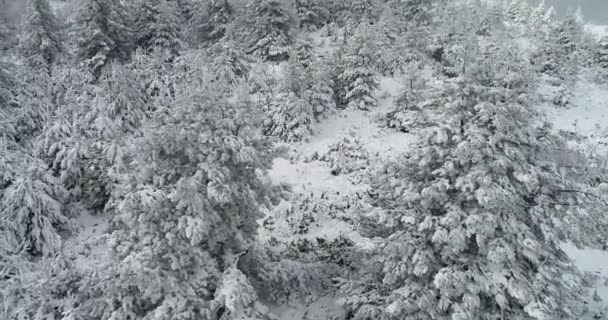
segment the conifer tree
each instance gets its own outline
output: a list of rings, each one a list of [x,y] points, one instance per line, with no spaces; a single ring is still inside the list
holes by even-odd
[[[247,6],[247,24],[249,39],[248,38],[249,48],[246,52],[251,53],[256,53],[266,60],[275,61],[286,60],[289,56],[289,47],[292,42],[291,28],[293,24],[293,20],[291,15],[284,3],[278,0],[253,0]]]
[[[233,20],[234,10],[228,0],[206,0],[208,1],[198,2],[194,9],[193,16],[190,22],[191,36],[192,40],[196,43],[216,42],[217,41],[225,36],[228,24]]]
[[[581,276],[561,249],[554,222],[563,218],[550,190],[557,190],[561,184],[553,184],[555,172],[547,173],[543,160],[543,142],[537,141],[533,112],[526,80],[518,75],[526,65],[508,52],[474,63],[480,70],[472,70],[466,75],[448,81],[443,88],[447,92],[444,107],[437,110],[436,123],[421,132],[418,144],[392,165],[387,166],[375,185],[379,188],[377,204],[381,207],[371,215],[383,226],[385,235],[372,258],[379,262],[371,267],[370,275],[357,286],[349,303],[355,319],[383,318],[388,319],[578,319],[584,306],[580,298],[586,294]],[[510,61],[505,67],[486,67],[489,62],[502,60]]]
[[[120,175],[121,186],[115,189],[118,212],[110,243],[116,259],[114,275],[99,285],[112,290],[103,290],[103,307],[97,308],[100,318],[124,319],[171,318],[178,314],[181,319],[234,319],[249,312],[257,300],[239,263],[240,255],[246,254],[253,244],[261,207],[272,193],[260,177],[270,166],[272,156],[269,145],[260,135],[258,130],[250,126],[249,110],[237,108],[223,96],[224,91],[210,86],[210,82],[199,78],[194,85],[178,90],[179,95],[170,113],[158,112],[144,128],[143,135],[133,143],[131,170]]]
[[[20,103],[19,98],[18,84],[15,72],[15,68],[7,63],[0,61],[0,141],[9,142],[14,142],[16,138],[15,116],[18,112]]]
[[[597,66],[603,70],[604,72],[608,72],[608,36],[603,36],[600,40],[598,44],[598,48],[596,54],[596,62]]]
[[[62,47],[59,27],[55,17],[51,10],[48,0],[28,0],[26,14],[20,41],[20,52],[23,57],[32,67],[37,68],[42,67],[49,70],[51,64],[56,61],[59,54],[63,51]],[[39,65],[41,61],[44,65]]]
[[[315,0],[296,0],[295,5],[300,27],[306,30],[314,30],[326,24],[330,17],[330,13],[327,5],[327,1]]]
[[[135,28],[137,32],[137,45],[143,49],[151,51],[157,49],[162,51],[169,56],[176,56],[183,48],[183,43],[180,38],[181,28],[181,21],[178,15],[178,9],[175,1],[167,0],[138,0],[135,21]]]
[[[10,221],[7,232],[11,232],[19,242],[24,250],[31,254],[48,256],[54,253],[59,249],[61,242],[60,232],[69,228],[70,220],[65,205],[67,198],[67,192],[56,178],[46,172],[44,164],[30,160],[26,168],[5,190],[0,202],[0,214],[3,220]]]
[[[247,77],[250,70],[252,61],[245,53],[236,41],[230,40],[216,43],[209,49],[211,58],[210,69],[216,74],[220,81],[223,81],[231,85],[234,85]]]
[[[370,43],[369,35],[361,29],[358,30],[347,46],[346,50],[340,60],[338,80],[338,91],[340,106],[364,110],[368,110],[376,106],[377,102],[373,95],[379,84],[376,73],[372,68],[373,51],[370,47]]]
[[[115,0],[84,0],[79,8],[77,22],[77,29],[78,35],[77,39],[78,53],[79,60],[92,70],[95,75],[99,76],[102,68],[111,61],[126,61],[129,57],[131,51],[134,44],[132,40],[134,31],[130,26],[130,22],[127,13],[127,8],[123,6],[121,1]]]
[[[326,70],[326,61],[316,60],[307,70],[307,78],[310,84],[303,94],[305,98],[313,110],[314,117],[317,121],[323,117],[335,112],[336,106],[334,86],[334,82],[332,80],[330,70]]]

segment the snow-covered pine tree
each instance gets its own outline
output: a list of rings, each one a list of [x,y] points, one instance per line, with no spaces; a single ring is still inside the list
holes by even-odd
[[[327,1],[317,0],[295,0],[295,6],[298,17],[300,27],[306,30],[315,30],[325,25],[328,21],[330,17],[330,13]]]
[[[372,256],[369,278],[361,280],[347,301],[354,319],[555,319],[578,319],[583,309],[582,297],[586,294],[581,276],[561,248],[553,222],[562,218],[549,190],[559,189],[559,185],[551,185],[545,167],[540,159],[544,156],[541,142],[537,141],[533,109],[530,99],[531,91],[526,80],[518,75],[526,65],[513,57],[515,49],[504,54],[497,54],[474,64],[480,71],[470,70],[467,75],[447,80],[443,88],[448,94],[443,108],[437,110],[437,123],[421,132],[419,142],[399,160],[387,166],[377,181],[379,208],[371,214],[384,228],[385,235]],[[502,67],[486,67],[487,62],[510,61]]]
[[[129,58],[133,45],[133,30],[130,26],[130,22],[127,12],[127,7],[123,6],[121,1],[115,0],[85,0],[81,2],[76,23],[77,35],[78,56],[80,61],[94,72],[95,75],[99,75],[103,66],[114,60],[125,61]]]
[[[336,103],[335,98],[334,83],[331,76],[331,70],[327,70],[327,61],[317,60],[307,68],[307,78],[310,84],[308,88],[304,91],[304,96],[310,106],[313,110],[314,117],[317,121],[336,111]]]
[[[289,48],[292,42],[292,38],[291,29],[293,25],[292,13],[288,9],[284,2],[277,0],[253,0],[247,6],[247,21],[246,25],[248,37],[246,40],[249,43],[247,53],[256,53],[265,60],[278,61],[289,59]]]
[[[49,70],[48,66],[42,64],[47,62],[41,61],[34,63],[33,61],[41,58],[34,56],[30,58],[29,63],[24,69],[24,83],[27,84],[27,89],[23,90],[21,103],[22,107],[22,113],[18,129],[24,140],[32,137],[39,133],[51,116],[55,108],[52,98],[48,89],[51,85],[53,80],[48,72],[41,72],[41,70]]]
[[[266,111],[267,115],[267,119],[264,123],[264,134],[271,136],[276,136],[288,141],[298,141],[305,140],[311,135],[315,122],[314,111],[312,107],[305,98],[305,92],[308,88],[307,76],[303,66],[297,58],[297,54],[292,53],[282,75],[282,84],[279,92],[273,96]]]
[[[41,255],[48,256],[60,249],[61,240],[60,232],[69,229],[70,219],[65,206],[69,194],[62,186],[60,181],[47,172],[45,164],[35,159],[29,159],[24,155],[27,162],[25,168],[7,188],[3,191],[3,195],[0,199],[0,215],[2,220],[9,221],[8,229],[19,242],[21,246],[20,250],[24,250],[33,255]]]
[[[234,319],[255,312],[251,307],[257,300],[239,260],[253,245],[261,206],[265,205],[272,194],[271,188],[261,178],[272,163],[271,146],[250,123],[250,110],[235,107],[224,95],[224,90],[213,87],[210,74],[193,85],[181,89],[170,113],[158,113],[143,127],[143,135],[132,144],[130,170],[121,176],[122,185],[116,189],[117,214],[110,244],[116,259],[113,275],[101,283],[103,298],[89,301],[98,305],[94,310],[98,319],[146,319],[150,318],[169,319],[179,315],[180,319]]]
[[[61,37],[59,27],[55,17],[51,10],[48,0],[28,0],[26,13],[22,28],[22,32],[20,38],[20,53],[29,65],[34,68],[44,68],[50,71],[50,65],[56,61],[59,54],[63,51]],[[40,62],[45,63],[40,66]]]
[[[529,8],[527,2],[520,0],[511,0],[506,9],[506,15],[509,19],[509,20],[517,25],[522,25],[529,21]]]
[[[349,11],[350,18],[355,25],[362,23],[367,24],[365,23],[375,22],[377,16],[377,12],[379,7],[379,3],[375,0],[353,0],[349,2]]]
[[[580,41],[584,32],[583,27],[575,17],[567,17],[560,21],[550,28],[547,38],[544,44],[539,57],[542,72],[559,78],[563,80],[570,79],[578,70],[580,63]]]
[[[596,65],[605,73],[608,74],[608,36],[603,36],[599,41],[597,47],[596,55],[595,60]]]
[[[294,49],[298,61],[306,68],[315,60],[314,53],[315,55],[313,40],[309,37],[301,37],[296,40],[294,46],[293,51]]]
[[[233,20],[234,10],[228,0],[207,0],[197,2],[192,18],[189,23],[190,32],[190,37],[193,42],[197,44],[210,42],[212,43],[217,41],[224,37],[228,24]]]
[[[7,63],[0,61],[0,141],[9,142],[15,142],[16,134],[15,121],[19,112],[20,101],[19,88],[17,80],[16,71],[15,67]]]
[[[137,34],[137,38],[136,42],[138,46],[146,50],[152,51],[155,49],[160,50],[168,56],[174,56],[179,54],[183,48],[183,42],[180,38],[182,20],[180,19],[176,1],[170,0],[140,0],[136,2],[135,17],[135,29]]]
[[[209,49],[209,55],[211,60],[210,67],[211,71],[217,76],[218,80],[225,82],[231,85],[235,85],[239,82],[247,77],[251,67],[252,60],[245,53],[237,42],[232,40],[222,41],[215,44]]]
[[[88,208],[98,212],[104,210],[114,183],[110,176],[115,172],[126,168],[125,150],[131,138],[137,134],[143,122],[148,116],[149,110],[145,100],[145,93],[142,84],[138,82],[133,71],[118,63],[112,63],[103,70],[102,75],[99,79],[99,87],[89,109],[83,117],[88,120],[84,124],[88,133],[86,137],[90,142],[87,154],[84,160],[84,172],[81,180],[83,193],[81,199],[82,203]]]
[[[340,58],[339,64],[338,87],[339,106],[353,108],[363,110],[368,110],[376,106],[377,102],[374,96],[374,91],[378,88],[379,84],[375,70],[373,68],[374,51],[370,47],[370,39],[365,27],[357,29],[354,35],[347,44],[346,50]]]

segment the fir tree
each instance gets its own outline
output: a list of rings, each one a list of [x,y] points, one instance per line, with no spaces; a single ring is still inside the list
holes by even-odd
[[[1,202],[1,215],[3,220],[11,221],[8,232],[12,232],[17,240],[18,238],[23,250],[31,254],[48,256],[58,251],[61,243],[60,232],[68,228],[70,221],[65,206],[67,199],[67,192],[58,180],[47,172],[44,165],[35,160],[31,162],[25,171],[20,174],[4,192]]]
[[[25,67],[24,81],[29,85],[22,95],[22,114],[18,129],[23,138],[32,137],[39,133],[51,116],[55,108],[53,101],[48,89],[51,85],[52,79],[47,72],[41,72],[32,65]]]
[[[34,68],[46,68],[49,70],[51,64],[56,61],[59,54],[63,51],[61,41],[59,26],[47,0],[29,0],[27,6],[27,10],[20,40],[20,52],[24,59]],[[44,65],[39,65],[41,61]]]
[[[368,34],[359,31],[347,46],[346,51],[340,59],[340,72],[338,77],[339,99],[341,106],[346,107],[364,110],[368,110],[376,106],[377,102],[373,95],[379,84],[376,73],[372,68],[373,52],[370,47]]]
[[[20,100],[19,89],[17,79],[15,72],[15,68],[7,63],[0,61],[0,141],[9,142],[14,142],[16,138],[15,117],[19,110]]]
[[[215,44],[209,49],[211,60],[210,67],[213,72],[217,75],[218,79],[232,85],[236,84],[247,77],[250,70],[252,61],[235,41],[223,41]]]
[[[372,214],[383,226],[386,234],[373,257],[379,262],[371,268],[370,277],[357,286],[350,303],[355,319],[383,318],[388,319],[420,318],[433,319],[574,319],[579,317],[583,306],[581,297],[585,292],[581,276],[561,249],[554,222],[563,217],[554,201],[555,194],[546,192],[561,185],[552,183],[555,172],[547,173],[543,161],[543,143],[537,140],[529,88],[526,80],[519,76],[525,65],[508,52],[475,62],[480,71],[471,70],[466,76],[448,80],[444,87],[447,99],[436,115],[437,123],[422,131],[419,142],[402,159],[386,167],[376,184],[379,189],[377,216]],[[487,67],[488,62],[499,59],[509,61],[506,68]]]
[[[192,40],[196,43],[216,42],[225,36],[228,24],[233,20],[234,10],[228,1],[229,0],[209,0],[202,2],[198,2],[191,21],[190,20],[191,36]]]
[[[326,24],[330,17],[330,13],[326,1],[316,0],[296,0],[295,5],[300,27],[306,30],[314,30],[321,27]]]
[[[600,39],[598,43],[597,48],[595,55],[595,62],[596,64],[604,74],[608,75],[608,36],[605,36]]]
[[[77,38],[78,54],[79,59],[98,76],[105,65],[114,60],[121,61],[126,61],[129,57],[133,44],[133,31],[130,26],[130,22],[126,13],[127,8],[121,4],[121,1],[115,0],[84,0],[79,8],[77,22],[77,30],[78,34]]]
[[[181,22],[178,13],[176,2],[169,0],[140,0],[137,4],[135,23],[135,28],[137,32],[137,45],[143,49],[151,51],[157,49],[162,51],[169,56],[175,56],[182,50],[183,44],[180,38],[181,28]]]
[[[293,24],[293,20],[284,3],[278,0],[255,0],[248,4],[247,9],[248,20],[246,26],[249,30],[250,39],[248,39],[249,46],[248,53],[256,53],[266,60],[275,61],[286,60],[289,56],[289,47],[292,42],[291,28]]]
[[[326,70],[326,65],[324,61],[315,61],[307,70],[307,77],[310,83],[308,88],[304,91],[304,97],[313,110],[314,117],[318,120],[336,111],[336,103],[335,98],[334,83],[331,78],[330,70]]]
[[[197,84],[177,91],[187,95],[178,97],[170,113],[158,112],[143,129],[143,135],[133,143],[131,170],[120,176],[122,183],[115,191],[118,211],[110,245],[117,260],[111,277],[101,282],[103,299],[90,302],[104,304],[97,309],[99,318],[171,318],[178,314],[181,319],[234,318],[247,313],[257,300],[239,263],[239,256],[245,254],[253,244],[261,206],[265,204],[270,191],[260,177],[269,167],[271,162],[270,147],[249,124],[248,111],[236,107],[222,96],[223,91],[213,87],[201,88],[198,83],[210,83],[201,78]]]

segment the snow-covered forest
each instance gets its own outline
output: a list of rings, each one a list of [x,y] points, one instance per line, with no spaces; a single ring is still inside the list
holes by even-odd
[[[587,27],[580,11],[560,17],[544,2],[537,6],[522,0],[0,0],[0,320],[513,320],[608,319],[608,31]]]

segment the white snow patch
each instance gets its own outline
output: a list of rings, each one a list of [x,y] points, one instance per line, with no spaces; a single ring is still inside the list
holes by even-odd
[[[85,211],[76,220],[80,230],[75,236],[69,238],[64,244],[63,251],[66,256],[74,262],[75,267],[81,270],[95,270],[105,264],[111,263],[110,253],[107,249],[107,244],[108,234],[107,232],[109,220],[107,216],[101,215],[93,215]]]

